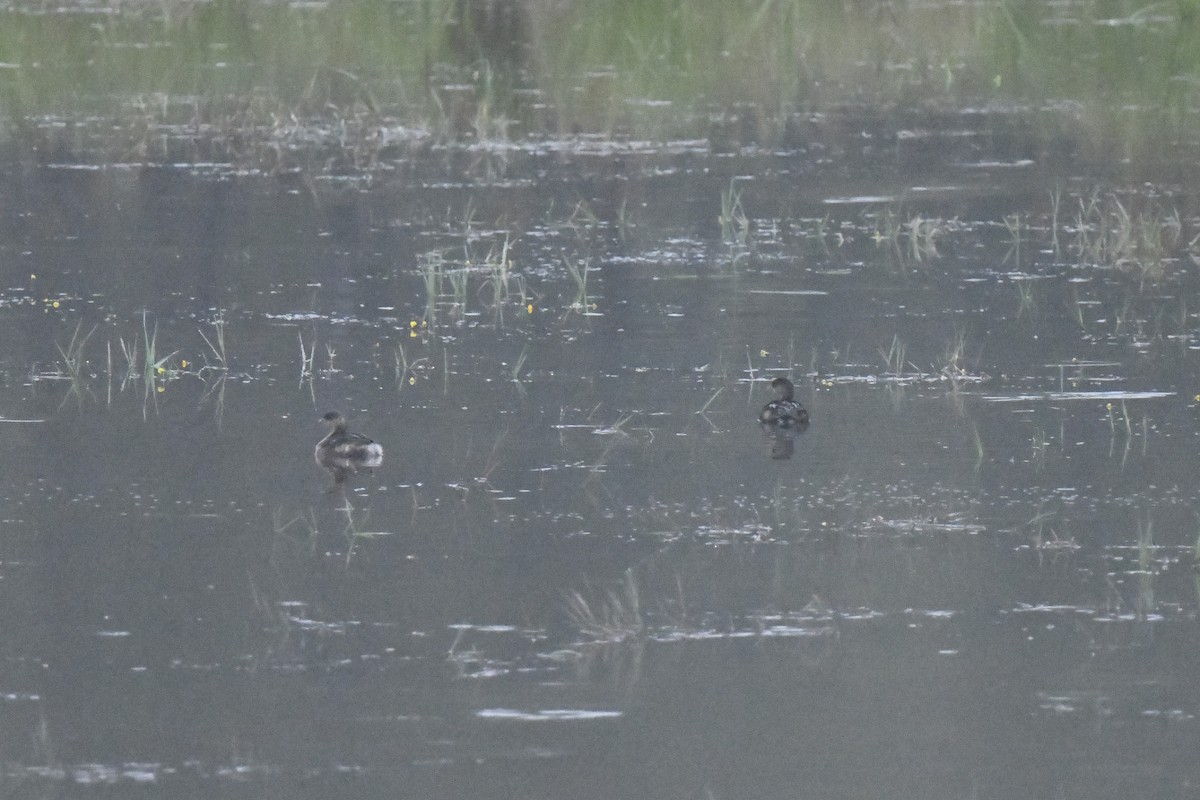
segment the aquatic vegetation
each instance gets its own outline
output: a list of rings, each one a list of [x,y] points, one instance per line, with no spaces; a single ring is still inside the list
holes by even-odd
[[[698,415],[705,415],[709,408],[720,394],[726,389],[723,385],[717,389],[708,399],[698,411],[694,412]]]
[[[941,367],[938,371],[944,377],[956,384],[961,381],[968,380],[977,380],[981,377],[973,375],[964,366],[963,361],[966,345],[965,332],[959,331],[948,344],[944,353]]]
[[[1076,213],[1072,246],[1082,265],[1114,269],[1141,282],[1159,282],[1166,276],[1168,267],[1176,258],[1182,239],[1182,222],[1177,210],[1163,211],[1153,201],[1140,208],[1131,211],[1117,195],[1093,193],[1089,198],[1079,198],[1079,208]]]
[[[1007,263],[1011,260],[1018,269],[1022,267],[1022,248],[1026,240],[1023,231],[1023,220],[1019,214],[1004,215],[1003,222],[1004,226],[1009,236],[1010,241],[1008,250],[1005,255],[1003,262]]]
[[[497,322],[502,321],[503,306],[515,299],[521,307],[527,305],[528,297],[524,276],[511,273],[513,264],[510,252],[512,242],[507,233],[498,251],[493,246],[483,260],[482,265],[487,275],[480,290],[491,289],[490,305],[497,315]]]
[[[1039,525],[1032,542],[1033,547],[1040,552],[1063,553],[1074,553],[1081,549],[1081,546],[1073,536],[1061,536],[1051,527],[1048,538],[1043,526]]]
[[[335,360],[337,353],[336,349],[332,344],[327,342],[325,346],[327,361],[327,366],[324,372],[328,376],[340,371],[335,366]]]
[[[76,327],[66,347],[55,343],[62,358],[62,369],[69,386],[67,394],[64,398],[64,403],[73,396],[82,403],[82,396],[86,389],[86,381],[88,376],[85,372],[87,361],[83,351],[88,340],[95,331],[95,326],[81,337],[82,321]],[[38,377],[44,378],[48,376],[43,375]]]
[[[450,287],[451,313],[460,318],[464,315],[467,309],[467,301],[469,278],[469,269],[465,267],[446,269],[442,274]]]
[[[844,247],[847,242],[847,236],[841,231],[833,228],[833,221],[828,214],[816,219],[814,223],[815,228],[814,235],[821,245],[823,253],[830,255],[837,249]],[[831,240],[834,246],[830,247]]]
[[[420,255],[418,270],[424,288],[425,304],[425,310],[422,322],[428,327],[435,327],[437,322],[438,303],[445,262],[444,252],[438,251],[431,251]]]
[[[316,347],[317,343],[315,337],[310,347],[306,348],[302,333],[298,332],[298,337],[300,352],[300,376],[302,380],[313,376]]]
[[[1132,434],[1132,425],[1126,402],[1122,400],[1120,406],[1124,432],[1128,436]],[[1113,402],[1106,403],[1106,409],[1110,430],[1114,435],[1116,432],[1116,425]]]
[[[722,241],[730,245],[745,247],[748,242],[750,227],[749,221],[745,213],[742,201],[742,191],[735,186],[736,178],[732,178],[727,188],[722,191],[720,197],[720,213],[718,220],[721,230]]]
[[[874,229],[870,237],[878,249],[886,247],[898,266],[907,268],[920,266],[941,257],[936,244],[949,232],[949,224],[941,217],[927,217],[919,213],[908,216],[902,207],[887,207],[874,215]]]
[[[567,617],[579,634],[592,641],[607,643],[623,642],[638,637],[644,628],[637,584],[632,569],[627,569],[620,587],[601,592],[591,592],[591,599],[579,591],[568,592],[565,599]]]
[[[485,59],[476,71],[477,79],[475,86],[475,111],[471,125],[476,141],[491,148],[508,143],[508,130],[514,122],[498,112],[499,93],[496,84],[497,76],[490,62]],[[498,152],[503,155],[505,148],[499,147]]]
[[[521,375],[524,369],[527,360],[528,352],[528,343],[522,349],[520,354],[512,366],[510,372],[511,381],[519,386],[522,384]]]
[[[588,277],[589,267],[586,259],[581,263],[570,256],[564,255],[562,259],[565,267],[575,286],[575,295],[568,307],[570,311],[586,314],[596,308],[588,293]]]
[[[226,322],[223,311],[218,311],[211,324],[213,329],[213,339],[210,340],[203,330],[198,331],[213,357],[215,362],[208,362],[206,357],[206,366],[201,368],[201,372],[208,370],[214,370],[228,372],[229,367],[226,353],[225,334]]]
[[[449,255],[459,248],[441,248],[423,253],[419,256],[417,269],[424,291],[424,313],[421,323],[424,329],[436,328],[441,308],[448,308],[453,317],[460,320],[469,312],[472,297],[491,312],[496,325],[504,324],[504,309],[508,304],[530,309],[530,293],[525,276],[513,272],[512,237],[505,231],[503,241],[490,243],[487,252],[481,257],[476,257],[474,242],[481,236],[471,231],[472,222],[468,218],[466,240],[462,247],[462,260],[454,260]],[[472,275],[482,277],[473,296],[470,290]]]
[[[574,204],[570,216],[563,222],[559,224],[552,224],[551,227],[567,229],[574,233],[576,240],[581,247],[586,247],[599,229],[606,227],[604,223],[595,212],[586,200],[580,199]]]
[[[1026,315],[1032,313],[1035,309],[1035,304],[1034,281],[1028,278],[1014,278],[1012,281],[1018,292],[1018,301],[1017,318],[1020,319]]]
[[[1091,301],[1085,301],[1080,299],[1077,293],[1073,293],[1071,302],[1068,307],[1072,317],[1081,331],[1087,332],[1087,325],[1084,314],[1084,305],[1091,305]]]
[[[82,322],[79,321],[66,347],[55,343],[63,359],[63,366],[69,380],[74,384],[78,384],[83,379],[83,371],[86,361],[83,351],[87,341],[96,330],[96,326],[92,327],[88,332],[81,337]]]
[[[300,540],[306,544],[310,552],[314,552],[320,535],[319,527],[316,515],[311,507],[307,511],[296,514],[285,520],[282,508],[277,508],[272,511],[272,528],[276,537],[293,536],[288,532],[295,529],[301,532]]]
[[[879,353],[883,360],[886,372],[898,376],[902,374],[906,361],[906,347],[897,334],[893,336],[892,341],[887,351],[879,347]]]
[[[984,99],[1003,115],[1006,104],[1044,108],[1031,134],[1049,145],[1068,137],[1068,147],[1093,153],[1154,154],[1195,121],[1187,87],[1198,69],[1191,54],[1199,38],[1186,3],[1104,20],[1093,6],[918,5],[888,10],[852,5],[831,10],[797,2],[733,6],[710,1],[679,7],[657,2],[637,7],[509,4],[501,27],[477,21],[449,0],[434,0],[418,14],[408,7],[358,1],[339,4],[179,10],[172,6],[122,5],[99,17],[83,4],[66,3],[52,16],[24,3],[5,8],[0,17],[0,54],[13,68],[7,79],[16,116],[46,120],[70,108],[82,130],[71,137],[49,125],[19,125],[30,152],[67,149],[67,161],[82,157],[167,162],[184,152],[196,161],[231,162],[269,172],[386,170],[424,148],[453,145],[471,153],[489,175],[505,172],[515,130],[568,147],[574,131],[658,142],[709,137],[723,151],[742,146],[780,146],[796,135],[796,120],[811,113],[825,119],[851,108],[872,116],[900,96],[934,111]],[[88,70],[49,69],[42,65],[78,63]],[[221,51],[221,70],[211,69],[212,47]],[[1067,109],[1049,101],[1064,97],[1079,98]],[[827,126],[809,126],[804,133],[811,139]],[[841,127],[828,125],[834,143]]]
[[[418,378],[428,379],[434,368],[432,359],[426,355],[410,361],[403,344],[397,344],[394,354],[395,374],[395,381],[397,389],[403,389],[406,385],[411,386],[416,384]]]
[[[351,504],[349,496],[342,492],[343,503],[336,510],[345,517],[345,524],[342,533],[346,543],[345,566],[350,565],[357,548],[361,548],[364,542],[392,535],[393,531],[379,530],[362,530],[359,525],[365,525],[370,517],[370,508],[361,513],[361,522],[355,518],[358,510]]]
[[[628,240],[637,226],[633,215],[628,208],[628,198],[623,198],[617,212],[616,225],[619,237],[623,241]]]
[[[69,384],[64,401],[73,397],[80,401],[91,396],[90,381],[102,377],[105,384],[105,404],[112,407],[116,394],[136,386],[142,388],[142,409],[144,417],[173,382],[190,377],[199,379],[205,383],[204,400],[214,397],[223,399],[223,382],[228,375],[223,332],[223,320],[218,320],[216,330],[211,338],[202,330],[197,331],[202,342],[211,349],[212,357],[203,353],[204,365],[198,366],[187,358],[178,357],[182,348],[175,348],[165,355],[161,355],[157,321],[152,328],[149,322],[149,312],[143,312],[139,331],[128,337],[123,334],[116,335],[117,347],[113,345],[113,335],[105,340],[103,362],[94,365],[87,356],[87,344],[101,326],[95,324],[86,334],[82,334],[82,322],[78,323],[67,345],[56,344],[61,359],[53,371],[31,370],[31,381],[63,380]]]
[[[1062,196],[1062,191],[1061,186],[1056,185],[1054,189],[1049,192],[1049,196],[1051,208],[1051,217],[1049,225],[1049,229],[1051,233],[1051,248],[1056,257],[1061,253],[1059,238],[1059,233],[1060,225],[1059,221],[1060,215]]]
[[[904,224],[907,234],[909,261],[914,264],[920,264],[940,257],[937,247],[937,240],[944,236],[947,229],[944,220],[937,218],[928,218],[918,214]]]
[[[148,412],[148,408],[152,403],[156,410],[158,401],[157,395],[165,391],[164,381],[177,376],[177,370],[168,367],[172,359],[178,351],[173,351],[165,356],[158,356],[158,323],[157,318],[152,331],[148,326],[148,312],[143,311],[142,316],[143,351],[142,362],[143,404],[142,409],[144,417]]]

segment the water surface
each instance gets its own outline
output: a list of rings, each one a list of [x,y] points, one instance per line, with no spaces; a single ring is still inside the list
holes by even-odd
[[[235,160],[96,158],[86,124],[69,158],[13,138],[0,182],[0,443],[0,590],[8,622],[0,669],[1,766],[15,793],[360,797],[1185,797],[1196,783],[1197,436],[1196,201],[1186,141],[1174,176],[1153,153],[1120,164],[1042,149],[1045,108],[983,113],[961,101],[953,118],[849,106],[763,140],[702,126],[683,137],[544,131],[507,142],[449,140],[363,165],[268,169]],[[383,464],[336,481],[312,459],[320,415],[333,408],[386,448]],[[790,376],[813,422],[801,432],[763,431],[755,420],[775,375]]]

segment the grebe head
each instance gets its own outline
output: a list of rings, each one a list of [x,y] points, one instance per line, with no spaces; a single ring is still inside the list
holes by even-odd
[[[329,411],[319,419],[324,424],[335,430],[344,430],[347,424],[345,418],[340,412],[334,411]]]
[[[787,378],[781,377],[776,377],[771,381],[771,386],[778,400],[792,400],[794,395],[794,386]]]

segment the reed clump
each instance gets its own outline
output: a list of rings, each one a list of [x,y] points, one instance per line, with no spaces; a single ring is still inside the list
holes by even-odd
[[[1073,235],[1071,247],[1081,265],[1115,270],[1140,282],[1157,283],[1167,276],[1170,266],[1178,261],[1183,242],[1183,224],[1177,209],[1165,210],[1155,200],[1137,201],[1128,198],[1124,203],[1118,195],[1095,193],[1079,200],[1079,205],[1073,220]]]
[[[618,587],[603,592],[593,593],[591,600],[579,591],[570,591],[565,598],[567,616],[572,625],[585,637],[596,642],[611,643],[625,641],[639,636],[644,628],[637,584],[631,569],[627,569],[622,582]]]

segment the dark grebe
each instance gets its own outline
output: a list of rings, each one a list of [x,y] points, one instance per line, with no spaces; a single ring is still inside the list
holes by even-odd
[[[787,378],[777,377],[770,384],[777,398],[765,405],[760,413],[759,419],[761,423],[787,427],[795,425],[806,425],[809,420],[807,410],[793,398],[794,392],[794,386]]]

